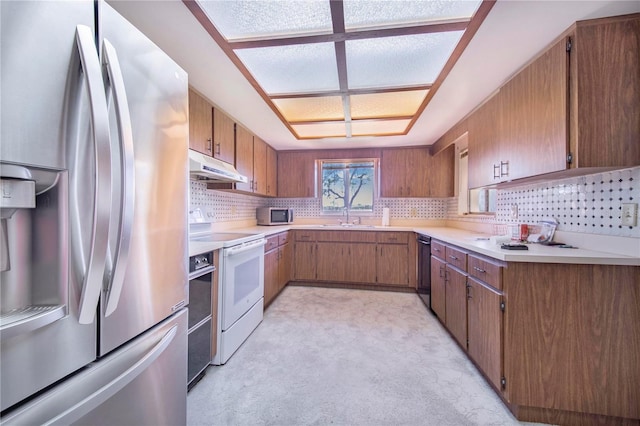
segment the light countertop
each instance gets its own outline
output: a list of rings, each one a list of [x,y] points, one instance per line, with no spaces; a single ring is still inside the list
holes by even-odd
[[[233,232],[264,234],[266,237],[290,230],[338,230],[347,231],[351,230],[364,231],[408,231],[430,236],[440,241],[499,260],[510,262],[558,263],[575,264],[602,264],[640,266],[640,257],[611,253],[580,248],[561,248],[557,246],[546,246],[538,244],[527,244],[530,250],[522,251],[512,251],[501,249],[500,245],[489,240],[489,235],[461,229],[448,227],[368,226],[343,227],[339,226],[315,225],[292,225],[268,226],[252,226],[232,229]],[[222,243],[212,242],[189,241],[189,256],[222,248]]]

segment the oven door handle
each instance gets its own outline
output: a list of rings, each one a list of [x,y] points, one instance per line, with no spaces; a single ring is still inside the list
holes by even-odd
[[[216,265],[212,265],[195,271],[189,274],[189,280],[192,280],[200,277],[209,273],[215,272],[216,270]]]
[[[263,239],[256,242],[251,242],[253,243],[229,248],[224,251],[224,256],[229,257],[237,255],[247,251],[255,249],[266,245],[266,239]]]

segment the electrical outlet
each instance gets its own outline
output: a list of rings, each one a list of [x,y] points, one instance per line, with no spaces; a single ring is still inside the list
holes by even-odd
[[[234,205],[232,205],[231,208],[231,215],[236,215],[237,213],[237,207]]]
[[[412,217],[416,217],[417,215],[417,209],[414,207],[413,206],[410,210],[410,216]]]
[[[510,218],[513,219],[518,219],[518,205],[516,204],[511,204],[510,209]]]
[[[621,226],[636,226],[637,220],[637,215],[638,203],[622,203],[621,208]]]

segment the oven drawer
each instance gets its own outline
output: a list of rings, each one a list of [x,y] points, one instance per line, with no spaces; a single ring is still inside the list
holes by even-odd
[[[211,316],[206,320],[193,329],[188,332],[188,367],[187,382],[190,386],[194,380],[208,365],[211,359],[211,337],[212,325]]]

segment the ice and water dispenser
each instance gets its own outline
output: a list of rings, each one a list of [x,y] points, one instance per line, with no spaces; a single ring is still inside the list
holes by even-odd
[[[68,245],[67,236],[68,210],[67,196],[68,192],[67,172],[4,163],[0,165],[0,210],[1,214],[0,239],[0,338],[4,339],[36,329],[63,317],[66,313],[68,290]]]

